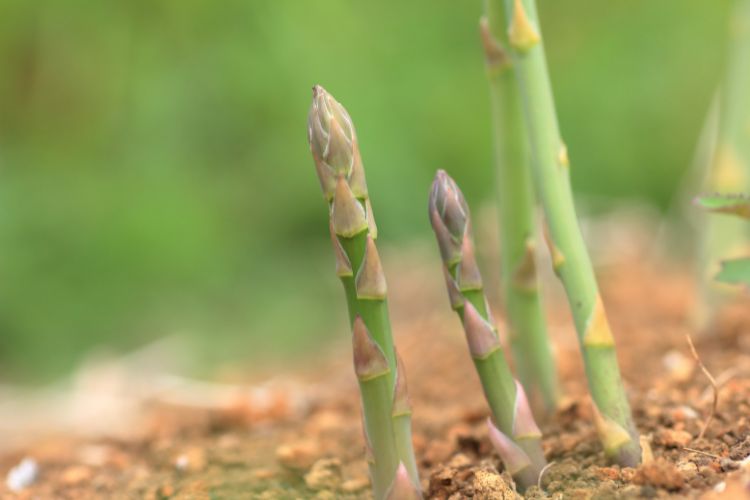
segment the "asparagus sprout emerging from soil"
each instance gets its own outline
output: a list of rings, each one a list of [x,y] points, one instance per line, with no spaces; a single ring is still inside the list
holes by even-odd
[[[750,219],[750,198],[740,195],[735,196],[727,195],[714,195],[696,198],[695,203],[703,208],[713,212],[734,215],[746,219]],[[739,284],[750,285],[750,256],[747,257],[727,259],[721,262],[721,268],[715,278],[719,282],[731,284]]]
[[[533,418],[523,387],[514,379],[504,355],[483,289],[482,279],[476,262],[472,238],[470,212],[461,191],[453,180],[442,170],[437,172],[429,198],[429,215],[441,255],[448,293],[451,306],[458,314],[462,321],[470,353],[478,373],[495,422],[489,421],[490,437],[506,468],[514,478],[520,490],[524,490],[530,486],[537,484],[540,473],[546,464],[541,445],[541,434]]]
[[[387,286],[375,241],[377,234],[354,126],[348,111],[320,86],[315,86],[308,122],[308,139],[323,193],[329,205],[329,227],[336,260],[336,271],[344,287],[353,335],[354,365],[361,393],[366,443],[375,499],[404,498],[399,492],[411,492],[414,499],[419,497],[419,480],[411,440],[411,412],[407,395],[405,374],[394,349],[386,297]]]
[[[640,463],[641,453],[638,435],[622,383],[614,343],[594,272],[578,223],[570,184],[568,151],[560,136],[535,0],[489,0],[503,3],[511,56],[523,107],[527,134],[531,146],[532,174],[537,194],[542,204],[549,231],[549,244],[555,270],[564,286],[577,330],[590,390],[594,404],[595,423],[606,454],[622,465],[631,466]]]
[[[529,395],[534,407],[543,409],[543,413],[551,413],[556,407],[558,395],[555,363],[552,354],[545,323],[536,270],[536,248],[535,201],[531,179],[528,141],[523,124],[521,103],[512,63],[506,49],[507,37],[503,35],[501,10],[491,2],[486,2],[486,16],[480,20],[480,31],[485,57],[490,94],[496,178],[500,225],[502,289],[514,358],[519,378]]]

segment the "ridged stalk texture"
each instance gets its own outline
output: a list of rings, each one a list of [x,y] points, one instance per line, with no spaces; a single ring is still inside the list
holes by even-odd
[[[490,0],[503,3],[511,54],[521,95],[532,158],[532,171],[537,194],[542,204],[549,229],[549,244],[555,270],[564,286],[577,330],[590,390],[594,404],[595,423],[606,454],[621,465],[632,466],[640,463],[641,455],[639,439],[622,383],[613,339],[591,262],[578,224],[570,182],[568,151],[560,135],[535,1],[531,0]]]
[[[491,439],[506,468],[514,478],[521,491],[537,483],[540,474],[546,463],[541,446],[541,433],[534,420],[522,385],[514,379],[500,343],[493,318],[484,293],[482,279],[476,262],[472,235],[469,209],[460,190],[453,180],[442,170],[437,172],[429,198],[429,215],[441,254],[446,285],[451,306],[461,318],[469,349],[495,422],[489,421]]]
[[[502,290],[516,369],[520,380],[530,397],[533,406],[541,414],[549,414],[556,408],[558,393],[557,375],[546,326],[536,270],[536,248],[535,201],[531,177],[528,141],[523,122],[521,103],[512,63],[504,47],[501,12],[486,1],[486,15],[480,22],[480,27],[490,91],[495,166],[500,226]]]
[[[392,337],[387,302],[387,286],[376,244],[377,233],[354,126],[346,109],[321,87],[313,88],[313,101],[308,118],[308,136],[311,150],[322,189],[329,206],[329,227],[336,260],[336,270],[344,287],[353,334],[354,365],[361,391],[366,443],[375,499],[388,498],[392,491],[418,491],[419,481],[411,440],[411,414],[403,368],[399,367]],[[402,470],[406,470],[412,489],[403,484]]]

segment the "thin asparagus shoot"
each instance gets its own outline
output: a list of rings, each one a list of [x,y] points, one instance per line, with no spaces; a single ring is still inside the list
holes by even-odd
[[[365,433],[374,493],[377,500],[386,498],[403,465],[415,490],[419,491],[419,480],[411,439],[411,415],[406,394],[405,376],[400,374],[392,337],[387,302],[387,286],[375,240],[377,233],[354,125],[346,109],[319,85],[313,88],[313,100],[308,119],[308,139],[322,190],[329,207],[329,229],[336,260],[336,271],[344,287],[353,335],[354,362],[362,399]]]
[[[507,43],[507,36],[503,36],[501,13],[491,2],[485,2],[485,15],[480,22],[480,31],[485,54],[487,75],[489,83],[493,132],[494,155],[500,225],[502,289],[515,363],[519,377],[534,406],[543,414],[549,414],[556,408],[558,393],[556,369],[547,333],[536,270],[536,247],[535,202],[531,177],[528,141],[524,127],[521,104],[512,63],[504,47]]]
[[[489,0],[503,3],[510,49],[523,106],[527,133],[531,147],[532,173],[537,194],[542,204],[549,229],[549,243],[556,273],[563,283],[575,323],[596,415],[595,423],[606,454],[621,465],[632,466],[640,463],[641,455],[639,439],[622,383],[613,338],[590,259],[579,227],[570,183],[568,151],[560,135],[535,0]]]
[[[521,491],[537,483],[541,471],[546,464],[541,445],[541,434],[534,420],[523,387],[514,379],[504,355],[483,289],[482,279],[475,258],[469,209],[460,190],[453,180],[441,169],[436,175],[429,197],[429,215],[443,262],[443,268],[451,307],[457,312],[462,322],[471,356],[473,360],[495,423],[489,422],[491,439],[499,455]]]

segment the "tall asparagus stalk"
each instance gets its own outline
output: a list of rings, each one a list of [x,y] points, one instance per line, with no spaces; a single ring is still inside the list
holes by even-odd
[[[578,223],[570,184],[568,155],[566,147],[560,136],[535,1],[531,0],[490,0],[504,3],[506,23],[511,54],[522,99],[527,130],[532,152],[532,170],[536,190],[542,204],[549,228],[549,243],[556,273],[564,285],[578,334],[590,390],[594,404],[595,423],[606,453],[620,464],[631,466],[640,462],[640,448],[638,436],[621,380],[614,343],[593,270]]]
[[[536,408],[541,407],[544,413],[549,413],[555,409],[558,395],[556,371],[548,337],[538,285],[535,256],[535,203],[532,186],[528,142],[524,128],[520,98],[511,61],[499,40],[504,39],[500,12],[489,2],[485,2],[486,16],[481,19],[480,26],[490,90],[495,165],[500,222],[502,288],[514,357],[519,377]]]
[[[496,422],[489,421],[490,437],[503,462],[522,491],[537,483],[540,473],[546,464],[541,445],[541,434],[534,420],[522,385],[514,379],[503,352],[483,289],[482,279],[476,263],[472,235],[469,209],[459,188],[445,172],[441,170],[436,173],[429,199],[429,215],[441,254],[448,293],[451,306],[458,314],[462,321],[470,352],[483,387],[484,393]]]
[[[375,241],[377,234],[354,126],[346,110],[320,86],[315,86],[308,121],[308,135],[311,151],[324,195],[329,204],[329,227],[336,260],[336,270],[344,287],[353,335],[354,366],[361,392],[366,442],[375,498],[420,498],[418,474],[411,441],[411,411],[407,395],[405,374],[398,363],[392,337],[386,297],[387,287]]]

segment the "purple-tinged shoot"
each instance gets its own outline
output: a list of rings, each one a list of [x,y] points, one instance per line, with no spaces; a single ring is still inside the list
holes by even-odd
[[[460,260],[462,246],[469,219],[469,209],[461,192],[456,184],[444,170],[438,170],[433,183],[429,198],[429,213],[432,226],[436,236],[443,260],[449,267]]]
[[[387,493],[386,500],[419,500],[423,498],[418,488],[412,482],[405,466],[402,461],[400,462],[393,481]]]
[[[494,424],[489,417],[487,421],[488,429],[488,433],[491,443],[502,460],[509,473],[514,476],[524,469],[531,465],[531,461],[527,454],[509,437],[500,431]]]
[[[466,337],[470,352],[473,358],[478,359],[482,359],[486,358],[494,352],[501,348],[499,338],[492,325],[481,316],[471,302],[466,301],[464,306],[463,317],[463,324]]]
[[[355,129],[347,110],[331,96],[323,87],[316,85],[313,89],[313,100],[308,117],[308,138],[322,189],[326,198],[330,201],[334,197],[338,178],[344,178],[356,197],[362,199],[367,199],[367,189]]]

